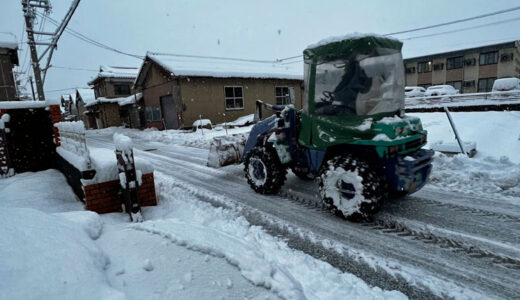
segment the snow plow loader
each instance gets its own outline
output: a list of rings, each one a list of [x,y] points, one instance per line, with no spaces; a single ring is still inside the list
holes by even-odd
[[[369,35],[363,36],[358,35],[323,41],[304,50],[304,81],[305,89],[303,109],[299,111],[290,105],[284,107],[257,102],[257,116],[261,115],[262,107],[271,110],[276,114],[256,123],[243,146],[243,153],[234,157],[244,163],[245,176],[252,189],[261,194],[276,194],[285,182],[287,170],[291,169],[295,175],[303,179],[317,178],[319,182],[319,192],[324,203],[337,214],[351,220],[362,220],[377,212],[384,200],[390,197],[403,196],[419,190],[426,182],[432,168],[431,163],[434,151],[421,148],[427,143],[427,133],[423,128],[419,118],[404,115],[404,66],[401,53],[402,43],[393,39]]]

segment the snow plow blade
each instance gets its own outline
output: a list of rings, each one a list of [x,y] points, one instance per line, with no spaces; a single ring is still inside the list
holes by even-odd
[[[241,157],[247,140],[247,136],[243,134],[236,134],[229,136],[216,137],[211,141],[209,152],[207,166],[217,168],[233,164],[237,164],[241,162]]]

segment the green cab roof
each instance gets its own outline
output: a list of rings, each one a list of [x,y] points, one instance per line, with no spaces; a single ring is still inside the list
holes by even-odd
[[[370,54],[374,49],[379,48],[395,49],[400,51],[402,47],[402,42],[392,38],[374,35],[352,34],[345,36],[328,38],[307,47],[303,52],[305,60],[311,59],[312,60],[332,60],[343,57],[348,57],[352,55],[363,54]]]

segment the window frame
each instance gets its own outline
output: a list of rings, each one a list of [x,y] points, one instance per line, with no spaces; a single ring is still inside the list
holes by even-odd
[[[446,70],[458,69],[462,69],[464,65],[464,57],[462,56],[456,56],[458,57],[453,57],[447,58],[446,63]],[[457,66],[456,61],[458,58],[460,61],[460,65],[458,65]],[[449,63],[452,62],[454,63]]]
[[[491,52],[480,53],[479,58],[479,65],[486,65],[497,64],[499,60],[499,58],[498,51],[489,51]],[[493,55],[494,53],[494,58],[492,62],[489,62],[488,59],[492,53]],[[484,64],[483,61],[483,57],[484,59]]]
[[[447,82],[444,84],[452,86],[455,89],[459,91],[459,93],[462,93],[463,89],[463,81],[459,80],[460,81],[453,81]],[[459,83],[460,85],[460,87],[459,88],[455,87],[454,83]]]
[[[432,72],[432,61],[421,61],[423,62],[418,62],[417,69],[417,73],[428,73]],[[426,66],[426,70],[423,70],[425,69],[420,67],[424,66],[422,65]]]
[[[131,89],[129,84],[113,84],[114,94],[114,95],[119,96],[123,96],[132,94],[131,93]],[[120,88],[122,87],[126,87],[128,89],[128,93],[122,93]]]
[[[224,86],[224,93],[225,103],[224,101],[225,109],[226,111],[239,110],[244,110],[244,93],[243,86],[233,85],[235,86]],[[232,88],[233,93],[233,97],[228,97],[226,91],[227,88]],[[233,100],[234,107],[228,107],[228,100]],[[240,88],[241,94],[241,96],[236,96],[236,88]],[[242,105],[240,106],[242,107],[237,107],[237,100],[240,100]]]
[[[278,105],[290,105],[291,103],[291,101],[289,91],[289,86],[275,86],[275,104]],[[282,95],[280,96],[277,95],[277,89],[282,89]],[[284,95],[283,93],[285,89],[287,93]],[[281,103],[278,102],[279,99],[281,99]]]
[[[480,93],[488,93],[492,91],[493,84],[494,82],[497,78],[495,77],[489,77],[487,78],[479,78],[477,85],[477,92]],[[486,83],[486,88],[485,90],[481,90],[481,81],[482,83],[485,79]],[[489,82],[491,79],[491,84],[489,84]],[[489,90],[488,88],[489,86]]]
[[[145,118],[147,122],[153,122],[162,121],[162,112],[160,107],[158,106],[146,106],[145,109]]]

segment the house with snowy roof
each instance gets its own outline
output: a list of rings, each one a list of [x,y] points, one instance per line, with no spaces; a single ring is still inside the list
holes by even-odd
[[[93,90],[88,88],[77,88],[75,95],[75,100],[78,119],[84,122],[86,128],[91,129],[98,128],[95,115],[88,110],[87,105],[95,101],[95,95]]]
[[[16,40],[12,34],[2,33],[0,36],[0,101],[8,101],[17,100],[17,92],[15,79],[13,71],[14,66],[19,64],[18,52],[18,44]]]
[[[256,100],[260,99],[267,103],[274,104],[287,104],[287,97],[290,88],[294,88],[295,92],[296,106],[301,108],[303,89],[303,70],[300,64],[285,64],[269,62],[190,57],[186,57],[148,52],[143,61],[135,82],[135,88],[143,93],[146,121],[146,126],[161,129],[174,129],[192,126],[195,121],[201,119],[209,119],[214,123],[220,123],[234,120],[242,116],[254,113]]]
[[[123,125],[128,127],[141,128],[140,113],[141,110],[139,106],[142,94],[135,95],[133,88],[133,83],[137,75],[138,69],[129,67],[118,67],[100,66],[97,76],[87,83],[92,87],[94,95],[94,99],[88,103],[84,103],[86,119],[85,121],[87,128],[103,128]]]
[[[63,112],[63,116],[64,120],[73,121],[77,120],[77,110],[75,102],[75,98],[71,96],[73,95],[67,94],[62,94],[61,97],[60,101]]]

